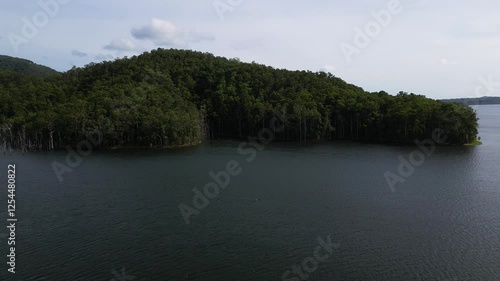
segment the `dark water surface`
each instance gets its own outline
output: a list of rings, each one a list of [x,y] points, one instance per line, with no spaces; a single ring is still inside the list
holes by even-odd
[[[2,263],[0,280],[54,280],[58,281],[97,280],[110,281],[171,280],[281,280],[284,272],[308,259],[310,274],[302,269],[302,280],[329,280],[500,280],[500,106],[482,106],[478,109],[483,145],[476,147],[440,147],[403,183],[398,183],[393,194],[384,176],[387,171],[398,174],[399,156],[406,157],[417,148],[336,142],[310,145],[270,144],[250,163],[246,160],[249,156],[238,153],[238,142],[228,142],[164,151],[141,150],[94,152],[59,182],[51,165],[54,160],[65,164],[66,152],[34,153],[23,155],[2,155],[0,161],[2,233],[6,234],[7,202],[6,184],[7,164],[15,163],[17,171],[17,214],[16,275],[7,272],[7,241],[0,236]],[[182,203],[192,206],[193,188],[201,189],[212,180],[208,172],[223,170],[232,159],[241,165],[242,174],[231,177],[229,185],[186,224],[178,207]],[[314,269],[314,250],[329,236],[339,247],[330,254],[322,248],[321,255],[330,255]],[[301,281],[298,274],[290,273],[285,280]]]

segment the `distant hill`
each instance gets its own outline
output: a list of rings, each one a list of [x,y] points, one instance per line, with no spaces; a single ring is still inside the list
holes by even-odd
[[[444,102],[455,102],[468,105],[485,105],[500,104],[500,97],[481,97],[479,98],[465,98],[453,99],[449,99],[441,100]]]
[[[12,57],[8,56],[0,55],[0,71],[5,70],[25,75],[40,77],[46,77],[58,73],[57,71],[48,67],[41,65],[35,64],[34,62],[24,59]]]

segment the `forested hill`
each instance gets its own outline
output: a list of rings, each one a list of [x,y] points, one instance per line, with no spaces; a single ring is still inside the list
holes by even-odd
[[[21,74],[34,76],[39,77],[45,77],[56,74],[57,71],[48,67],[42,65],[36,64],[31,61],[24,59],[12,57],[8,56],[0,55],[0,71],[9,71]]]
[[[223,137],[240,138],[255,136],[264,128],[269,128],[270,120],[278,114],[286,121],[284,130],[276,134],[277,141],[345,140],[412,143],[416,140],[429,139],[435,129],[440,128],[446,133],[451,144],[471,143],[477,137],[477,117],[471,108],[454,103],[444,103],[413,94],[399,93],[396,97],[384,92],[369,93],[328,73],[284,70],[253,63],[243,63],[236,59],[228,59],[201,52],[158,49],[138,56],[76,68],[64,73],[42,79],[10,73],[0,73],[0,139],[5,145],[28,150],[60,148],[102,134],[101,148],[136,146],[159,147],[196,144],[206,139]]]
[[[467,98],[453,99],[441,100],[444,102],[452,102],[459,103],[467,105],[489,105],[500,104],[500,97],[481,97],[479,98]]]

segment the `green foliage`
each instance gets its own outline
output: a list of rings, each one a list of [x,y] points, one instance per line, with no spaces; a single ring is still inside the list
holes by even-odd
[[[6,56],[0,55],[0,71],[10,71],[15,73],[33,76],[40,77],[46,77],[52,75],[59,73],[58,72],[48,67],[41,65],[36,64],[31,61],[23,59]]]
[[[384,92],[369,93],[328,73],[320,72],[280,70],[254,63],[249,64],[200,52],[158,49],[138,56],[76,68],[65,73],[43,78],[30,77],[8,72],[0,72],[0,140],[9,146],[26,149],[53,149],[75,144],[99,133],[103,136],[102,148],[122,146],[148,146],[160,147],[196,144],[207,138],[226,137],[243,137],[258,134],[277,113],[286,117],[283,132],[277,133],[276,139],[282,141],[306,141],[319,139],[394,142],[410,143],[417,139],[431,138],[433,130],[440,128],[446,133],[451,144],[471,143],[477,137],[477,116],[470,107],[428,99],[423,96],[401,92],[395,97]]]

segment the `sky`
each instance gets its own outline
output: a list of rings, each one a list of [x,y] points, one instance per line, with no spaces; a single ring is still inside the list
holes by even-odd
[[[4,1],[0,14],[0,54],[25,58],[61,71],[95,62],[136,55],[158,48],[187,49],[212,53],[216,55],[293,70],[325,71],[372,92],[384,90],[392,94],[404,91],[434,98],[448,98],[490,96],[500,96],[500,19],[498,15],[500,2],[493,0],[466,1],[462,0],[355,0],[351,1],[329,0],[289,0],[285,1],[261,0],[191,0],[183,1],[161,0],[85,0],[29,0],[23,1]]]

